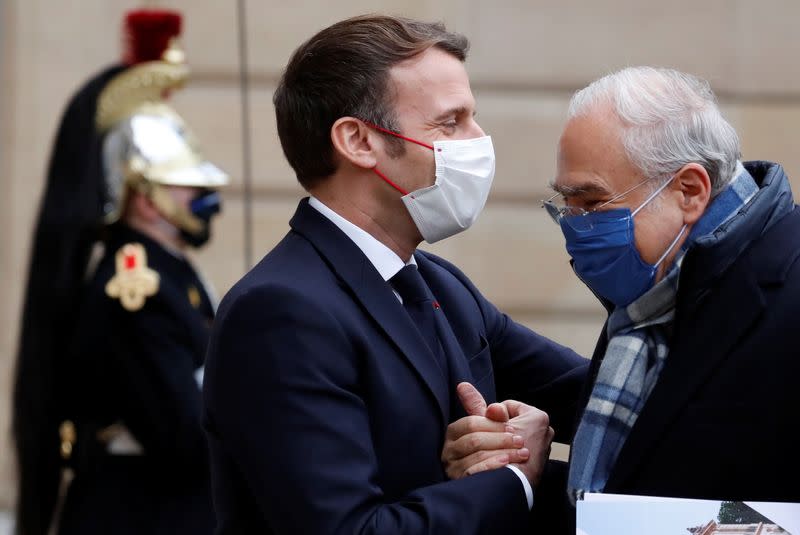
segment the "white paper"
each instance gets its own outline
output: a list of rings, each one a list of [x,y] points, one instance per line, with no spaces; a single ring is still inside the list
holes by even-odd
[[[712,520],[716,521],[721,504],[721,500],[708,500],[598,493],[586,493],[583,500],[577,502],[577,535],[639,535],[644,532],[650,535],[663,535],[686,534],[688,528],[705,525]],[[791,535],[800,535],[800,503],[756,502],[743,502],[787,531]]]

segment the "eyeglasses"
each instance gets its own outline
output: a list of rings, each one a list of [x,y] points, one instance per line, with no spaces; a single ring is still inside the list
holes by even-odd
[[[558,206],[554,201],[561,193],[555,194],[546,200],[542,200],[542,206],[547,212],[556,224],[560,225],[563,219],[571,228],[577,231],[586,231],[595,228],[591,218],[585,216],[600,210],[611,203],[623,197],[651,180],[648,178],[597,206],[588,211],[582,208],[573,206]],[[634,211],[633,215],[643,206],[663,189],[663,185],[651,198],[646,200],[641,206]],[[670,181],[666,181],[665,185]]]

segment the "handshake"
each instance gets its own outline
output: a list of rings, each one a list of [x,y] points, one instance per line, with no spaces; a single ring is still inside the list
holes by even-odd
[[[516,466],[525,476],[534,488],[538,484],[549,456],[554,433],[546,413],[532,406],[513,400],[487,405],[479,391],[469,383],[464,382],[457,385],[457,394],[468,415],[448,425],[442,456],[442,461],[449,478],[456,479],[508,465]]]

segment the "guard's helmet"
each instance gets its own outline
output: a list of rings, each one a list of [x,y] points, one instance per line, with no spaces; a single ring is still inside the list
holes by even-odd
[[[190,186],[213,189],[228,183],[228,175],[205,158],[196,138],[179,114],[166,103],[163,96],[185,84],[189,71],[183,60],[184,56],[172,38],[159,59],[139,63],[121,72],[111,79],[99,95],[96,116],[96,127],[102,138],[102,168],[104,179],[103,219],[107,223],[113,223],[121,216],[130,190],[137,190],[150,196],[164,216],[189,234],[204,232],[207,222],[178,207],[160,190],[160,186]]]

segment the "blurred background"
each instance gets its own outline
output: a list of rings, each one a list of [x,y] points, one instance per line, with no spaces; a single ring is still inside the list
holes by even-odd
[[[184,16],[183,44],[193,75],[186,88],[174,96],[172,102],[198,136],[208,157],[232,175],[234,181],[224,192],[224,213],[215,225],[215,238],[196,260],[221,295],[288,231],[288,221],[303,193],[283,157],[276,134],[271,95],[289,55],[303,41],[331,22],[356,14],[379,12],[439,21],[471,38],[472,50],[467,65],[478,104],[478,121],[493,138],[498,159],[493,191],[483,215],[469,232],[427,248],[457,263],[489,298],[514,318],[590,357],[605,312],[571,272],[560,232],[539,207],[555,168],[555,148],[570,95],[596,77],[625,66],[643,64],[674,67],[710,80],[724,111],[742,138],[744,159],[768,159],[782,163],[800,192],[800,40],[797,36],[800,7],[798,0],[602,0],[578,2],[559,0],[357,0],[280,2],[272,0],[163,0],[155,5],[180,11]],[[0,0],[0,289],[0,534],[7,531],[16,493],[9,414],[21,295],[26,275],[29,243],[55,129],[68,97],[91,75],[120,58],[122,14],[146,4],[135,0]],[[247,48],[249,119],[243,123],[240,62],[242,41]],[[242,154],[243,131],[249,134],[253,149],[247,162]],[[244,172],[250,169],[253,187],[245,187]]]

